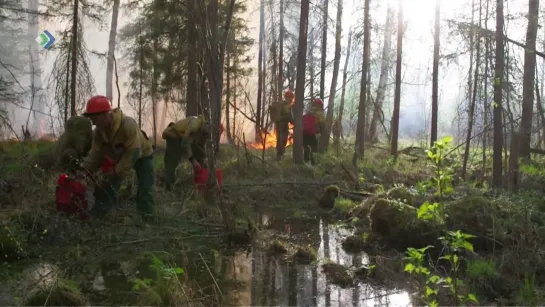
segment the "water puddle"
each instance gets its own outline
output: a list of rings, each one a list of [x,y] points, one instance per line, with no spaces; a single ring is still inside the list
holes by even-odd
[[[247,250],[223,250],[204,245],[197,250],[190,248],[185,252],[179,250],[171,253],[177,266],[184,268],[183,283],[191,282],[201,297],[210,298],[211,302],[200,304],[204,306],[222,305],[237,306],[332,306],[352,307],[385,305],[392,306],[411,306],[411,298],[406,291],[394,289],[379,289],[364,283],[357,283],[351,288],[342,288],[333,284],[322,270],[321,264],[328,260],[352,268],[368,265],[369,259],[364,253],[353,255],[346,253],[341,246],[342,240],[351,233],[347,230],[318,219],[288,220],[273,214],[260,214],[256,220],[264,227],[263,233],[274,231],[275,236],[302,245],[309,245],[317,250],[319,264],[299,265],[270,254],[266,247],[270,241],[260,240]],[[136,304],[135,294],[132,287],[136,278],[156,278],[156,274],[150,270],[150,258],[142,255],[121,255],[122,259],[109,254],[108,259],[102,259],[99,265],[91,270],[85,269],[89,273],[79,285],[92,304],[119,304],[132,305]],[[27,275],[29,280],[47,282],[46,275],[55,275],[57,271],[45,264],[32,267]],[[67,276],[80,281],[83,279]]]
[[[345,289],[331,283],[319,265],[303,265],[289,264],[268,253],[264,246],[253,245],[251,253],[238,252],[231,259],[228,279],[240,281],[244,286],[232,291],[227,304],[239,306],[268,306],[272,305],[323,306],[335,306],[352,307],[385,305],[392,306],[411,306],[411,300],[409,295],[406,291],[393,289],[376,289],[368,284],[358,283],[353,287]],[[369,260],[366,254],[353,255],[347,254],[341,247],[342,240],[351,233],[348,230],[330,225],[321,220],[304,222],[284,220],[262,213],[259,219],[265,226],[279,231],[283,231],[288,239],[292,239],[301,244],[311,245],[318,250],[318,260],[326,259],[348,267],[358,267],[368,264]]]

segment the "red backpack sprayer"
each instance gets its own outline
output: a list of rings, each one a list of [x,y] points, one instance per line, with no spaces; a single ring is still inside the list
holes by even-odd
[[[87,187],[72,175],[65,173],[59,175],[57,181],[56,194],[55,196],[56,210],[70,215],[79,215],[79,219],[85,221],[89,220],[89,207],[87,191]],[[102,172],[106,173],[110,172],[115,165],[115,162],[109,156],[105,155],[101,168]]]
[[[209,175],[208,168],[199,167],[194,170],[194,184],[196,185],[198,193],[202,195],[206,191],[206,187]],[[223,174],[221,168],[216,168],[216,185],[219,193],[222,191],[223,179]],[[224,131],[224,127],[221,122],[219,125],[219,135],[222,135]]]

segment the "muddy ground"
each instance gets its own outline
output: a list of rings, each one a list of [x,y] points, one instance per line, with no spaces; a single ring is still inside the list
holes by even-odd
[[[406,249],[435,245],[426,253],[424,263],[427,270],[444,278],[452,277],[452,267],[439,257],[445,256],[440,238],[448,230],[458,230],[475,235],[471,240],[473,251],[456,251],[461,263],[455,275],[464,283],[458,289],[457,295],[474,295],[478,302],[463,301],[467,304],[530,305],[543,303],[544,267],[543,251],[545,198],[540,183],[544,181],[539,163],[523,177],[522,191],[515,195],[491,192],[482,182],[472,181],[462,183],[455,178],[454,192],[440,199],[430,190],[422,189],[421,183],[435,176],[426,159],[404,154],[398,163],[392,163],[381,149],[368,150],[357,173],[351,166],[351,156],[348,147],[323,155],[318,166],[295,166],[290,160],[274,162],[272,150],[266,150],[264,162],[261,151],[238,149],[226,145],[222,147],[219,162],[224,174],[224,190],[219,199],[230,208],[237,221],[237,232],[227,234],[219,209],[196,194],[188,164],[179,168],[179,184],[174,193],[163,190],[162,156],[159,150],[155,157],[157,220],[150,222],[140,221],[133,204],[135,188],[133,176],[126,181],[119,194],[120,205],[102,220],[86,223],[56,213],[54,205],[55,181],[60,171],[51,168],[55,143],[29,143],[3,144],[0,148],[0,217],[1,222],[0,245],[4,264],[0,270],[0,305],[75,305],[94,304],[219,306],[240,305],[364,306],[374,304],[404,306],[423,303],[422,294],[426,292],[426,279],[406,272]],[[445,203],[448,219],[442,228],[432,227],[417,220],[418,209],[427,201]],[[435,299],[442,305],[459,303],[447,288],[440,287]],[[341,194],[330,203],[324,200],[323,191],[334,191],[336,186]],[[454,152],[450,165],[457,166],[459,157]]]

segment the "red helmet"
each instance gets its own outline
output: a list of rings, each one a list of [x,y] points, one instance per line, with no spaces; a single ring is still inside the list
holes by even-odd
[[[319,105],[323,106],[323,103],[321,99],[319,98],[315,98],[317,99],[314,99],[313,103]]]
[[[290,89],[289,89],[285,92],[284,97],[287,98],[292,98],[292,99],[294,98],[294,94],[292,90]]]
[[[220,121],[219,130],[219,135],[221,136],[224,131],[224,127],[222,123]]]
[[[85,115],[89,115],[101,113],[110,111],[111,109],[111,104],[108,98],[104,96],[100,95],[98,95],[90,98],[87,103]]]

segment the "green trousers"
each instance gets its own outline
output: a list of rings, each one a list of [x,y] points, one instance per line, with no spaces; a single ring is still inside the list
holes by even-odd
[[[167,139],[164,159],[165,167],[165,187],[167,190],[171,190],[176,180],[175,171],[186,152],[186,148],[188,145],[187,140]],[[204,144],[193,141],[190,146],[192,155],[202,167],[204,163],[206,156],[206,152],[204,148]]]
[[[317,152],[318,148],[318,140],[316,135],[303,135],[304,156],[304,160],[305,162],[309,162],[313,165],[316,164],[316,160],[315,153]]]
[[[289,122],[287,121],[276,122],[276,128],[277,140],[276,147],[277,153],[277,157],[281,157],[284,155],[286,146],[288,141],[289,133]]]
[[[166,145],[164,158],[165,172],[165,185],[167,190],[171,189],[175,182],[175,171],[180,162],[185,151],[185,144],[184,140],[178,139],[166,139]]]
[[[134,167],[137,177],[137,185],[136,206],[139,213],[144,217],[150,217],[154,212],[154,173],[152,161],[154,156],[141,157],[135,164]],[[105,183],[101,187],[97,186],[95,192],[95,203],[91,211],[92,217],[102,217],[117,203],[117,194],[120,188],[122,181],[121,177],[113,177],[110,181]]]

